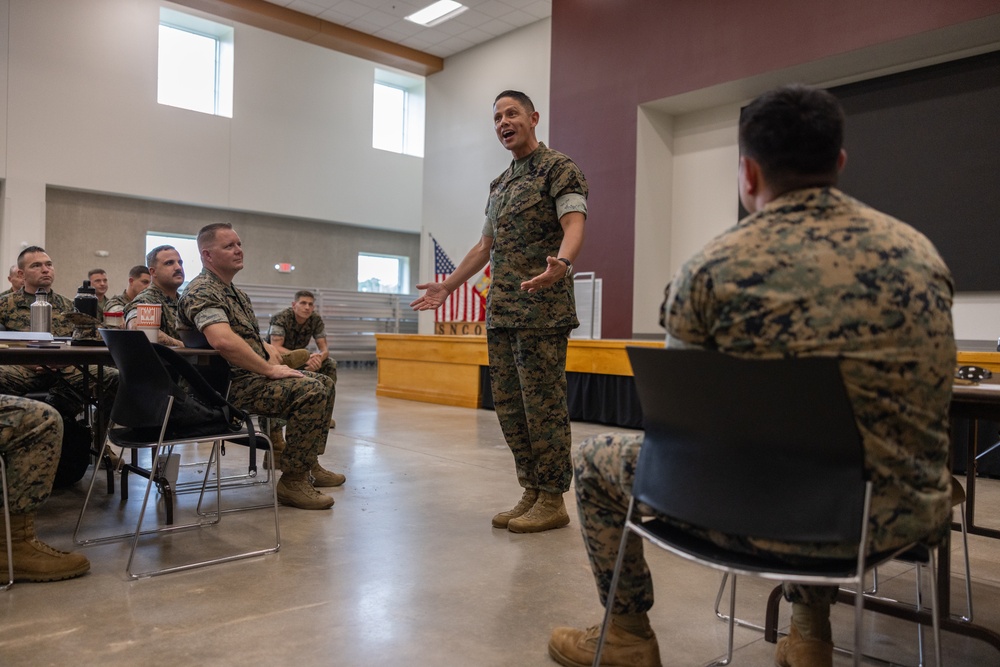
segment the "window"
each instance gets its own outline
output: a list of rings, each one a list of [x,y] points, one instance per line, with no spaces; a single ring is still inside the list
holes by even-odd
[[[161,8],[159,31],[158,72],[158,103],[231,118],[233,109],[233,28],[165,8]]]
[[[404,294],[409,292],[409,257],[358,253],[358,292],[367,292]]]
[[[196,236],[168,234],[155,232],[147,232],[146,237],[145,254],[154,248],[163,245],[173,246],[178,252],[182,260],[185,273],[185,281],[180,289],[185,289],[190,280],[200,273],[203,267],[200,258],[200,253],[197,247]]]
[[[423,158],[424,130],[424,91],[425,85],[423,79],[381,70],[375,70],[373,105],[373,127],[372,144],[374,148]]]

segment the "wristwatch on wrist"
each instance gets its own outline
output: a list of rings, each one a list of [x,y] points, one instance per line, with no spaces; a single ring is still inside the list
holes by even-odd
[[[564,258],[557,258],[558,260],[566,265],[567,269],[566,273],[564,277],[568,278],[572,276],[573,268],[573,264],[568,259]]]

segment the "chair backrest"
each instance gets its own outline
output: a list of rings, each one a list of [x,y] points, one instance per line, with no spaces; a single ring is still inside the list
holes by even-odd
[[[228,395],[231,371],[229,363],[220,355],[209,358],[207,365],[198,364],[195,369],[211,384],[214,389],[224,396]],[[185,347],[199,349],[213,349],[209,343],[207,338],[202,332],[192,329],[183,329],[178,332]]]
[[[628,348],[644,416],[645,437],[636,472],[632,495],[658,512],[696,526],[735,535],[790,542],[857,543],[860,538],[866,481],[862,442],[835,358],[802,358],[771,360],[748,360],[710,351]]]
[[[147,428],[162,425],[173,382],[144,332],[136,330],[100,329],[101,334],[119,372],[119,384],[111,414],[112,421],[116,424],[133,428]]]

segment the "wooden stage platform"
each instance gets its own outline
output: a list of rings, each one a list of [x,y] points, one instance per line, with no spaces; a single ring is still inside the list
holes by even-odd
[[[406,334],[376,334],[378,367],[377,395],[381,396],[472,408],[482,407],[481,368],[489,366],[485,336],[416,335]],[[663,341],[637,340],[594,340],[570,339],[567,352],[567,372],[617,376],[631,376],[632,372],[625,349],[629,346],[662,347]]]

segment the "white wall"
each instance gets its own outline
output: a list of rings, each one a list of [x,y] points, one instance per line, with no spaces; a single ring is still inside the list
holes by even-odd
[[[433,280],[433,247],[428,234],[433,235],[456,265],[480,238],[489,183],[509,165],[511,158],[495,136],[492,120],[492,103],[498,93],[507,89],[521,90],[531,98],[541,117],[535,135],[545,143],[548,139],[550,20],[545,19],[446,59],[444,70],[427,78],[427,116],[424,170],[421,282]],[[431,333],[433,325],[433,313],[423,313],[420,319],[420,333]]]
[[[160,3],[149,0],[0,0],[0,39],[10,45],[0,49],[0,77],[7,76],[7,86],[0,86],[1,170],[5,183],[0,260],[12,263],[23,244],[45,241],[45,185],[50,185],[223,208],[270,213],[410,232],[420,231],[423,161],[370,148],[374,63],[235,23],[234,113],[232,120],[164,106],[156,103],[157,37]]]

